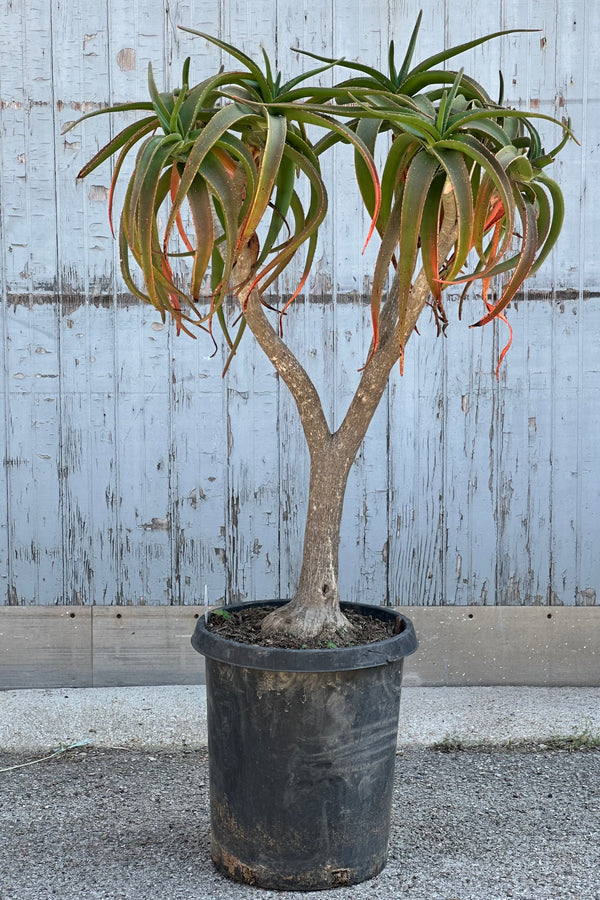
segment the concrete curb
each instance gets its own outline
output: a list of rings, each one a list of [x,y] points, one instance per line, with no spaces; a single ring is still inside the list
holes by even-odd
[[[0,693],[0,752],[39,753],[84,742],[98,747],[154,750],[197,749],[207,745],[205,686],[180,686],[97,688],[9,691]],[[541,743],[550,739],[583,736],[600,739],[600,688],[529,688],[504,687],[471,687],[403,688],[398,746],[430,746],[444,742],[448,743],[497,745],[509,742],[531,741]]]

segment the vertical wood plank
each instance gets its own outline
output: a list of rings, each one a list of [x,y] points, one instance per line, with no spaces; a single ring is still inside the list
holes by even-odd
[[[63,547],[61,525],[61,497],[59,491],[60,472],[58,358],[55,336],[56,314],[53,306],[43,305],[28,307],[24,301],[7,310],[7,429],[8,433],[6,467],[11,516],[8,523],[8,540],[11,562],[8,595],[13,603],[63,603]]]
[[[0,605],[4,604],[8,605],[11,601],[9,589],[12,579],[12,562],[10,557],[8,539],[8,527],[12,514],[7,463],[9,455],[8,430],[7,426],[9,409],[8,400],[7,326],[6,318],[7,300],[7,291],[6,278],[8,249],[6,235],[4,196],[4,173],[8,171],[8,161],[5,157],[6,136],[7,130],[4,111],[5,102],[0,102],[0,265],[2,274],[0,278],[0,300],[1,304],[0,337],[1,341],[0,354],[0,369],[2,380],[2,388],[0,396],[0,408],[2,419],[0,423],[0,451],[3,463],[0,475],[0,564],[2,571],[0,578]],[[0,12],[0,59],[6,49],[6,37],[9,33],[9,11],[5,6]],[[0,98],[4,101],[3,78],[0,78]]]
[[[227,542],[227,600],[234,601],[279,597],[279,520],[280,498],[279,445],[277,414],[278,406],[278,380],[271,365],[250,335],[246,333],[226,378],[227,401],[228,469]],[[222,37],[230,43],[243,47],[244,52],[262,64],[261,46],[276,63],[276,4],[266,0],[251,3],[245,0],[235,4],[226,4],[223,9]],[[233,61],[226,54],[224,61],[226,67],[231,66]]]
[[[528,503],[532,497],[532,493],[539,485],[532,475],[528,436],[529,406],[527,392],[525,334],[523,304],[513,304],[510,313],[510,320],[516,332],[510,351],[510,360],[499,372],[498,391],[498,415],[496,421],[498,432],[498,446],[496,514],[497,538],[496,603],[508,605],[529,605],[532,601],[532,581],[534,577],[528,545]]]
[[[51,32],[49,5],[41,0],[29,0],[26,11],[21,4],[3,4],[0,37],[3,64],[1,82],[3,115],[2,152],[6,168],[2,174],[3,227],[7,236],[6,269],[3,274],[9,292],[27,293],[35,284],[37,290],[48,291],[54,288],[57,273],[56,236],[53,105],[52,98],[52,61],[48,43]]]
[[[598,401],[600,386],[600,368],[597,354],[587,341],[582,347],[583,371],[583,382],[581,402],[581,467],[578,472],[581,495],[579,520],[578,554],[579,560],[575,602],[579,605],[594,605],[599,604],[598,571],[600,566],[597,553],[598,511],[600,507],[600,486],[597,482],[597,476],[600,466],[600,405]],[[585,321],[578,326],[587,334],[597,335],[600,327],[600,300],[597,296],[584,301],[580,308]]]
[[[119,594],[118,509],[119,505],[116,468],[119,451],[116,440],[114,412],[115,383],[114,364],[114,312],[112,304],[108,306],[83,303],[79,308],[63,313],[60,329],[69,337],[61,342],[61,384],[71,386],[68,390],[63,388],[61,402],[62,442],[65,467],[63,483],[63,501],[66,593],[79,603],[115,603]]]
[[[227,434],[225,412],[225,386],[221,375],[225,361],[219,352],[212,358],[214,349],[209,336],[199,330],[196,342],[183,334],[178,338],[170,325],[171,342],[170,461],[170,505],[173,602],[184,604],[207,602],[212,605],[224,601],[226,590],[226,480]],[[187,56],[191,57],[191,76],[195,84],[219,68],[222,55],[216,46],[180,30],[177,26],[184,25],[212,34],[219,34],[222,4],[215,2],[178,2],[168,6],[166,44],[171,87],[180,83],[182,65]],[[190,269],[182,264],[182,277],[189,279]]]
[[[578,427],[577,542],[576,546],[577,568],[574,603],[578,605],[595,605],[598,601],[598,589],[595,574],[598,568],[595,537],[597,530],[597,513],[600,503],[600,485],[593,490],[594,472],[598,470],[600,451],[600,407],[598,403],[598,357],[592,350],[587,335],[599,334],[598,296],[588,296],[593,290],[596,294],[599,278],[597,268],[600,258],[597,236],[597,227],[594,221],[587,188],[598,174],[597,152],[591,135],[600,91],[600,70],[592,49],[600,37],[600,9],[588,6],[583,9],[576,9],[572,20],[583,22],[583,49],[580,74],[582,101],[581,150],[581,206],[580,245],[581,275],[577,308],[579,373],[578,410]]]
[[[168,604],[173,600],[173,523],[171,515],[172,493],[170,397],[172,376],[168,328],[163,326],[156,310],[127,300],[128,306],[119,305],[116,312],[115,370],[117,374],[116,426],[119,451],[118,481],[119,487],[119,532],[120,578],[119,601],[125,603]],[[168,88],[170,78],[166,40],[167,12],[163,0],[149,0],[142,5],[111,5],[111,86],[113,102],[147,97],[147,65],[151,63],[159,89]]]
[[[450,322],[444,343],[448,370],[447,378],[445,452],[446,457],[444,503],[446,555],[445,584],[445,602],[456,604],[496,604],[496,558],[497,552],[496,491],[497,448],[496,425],[499,387],[494,376],[498,350],[495,325],[469,332],[468,324],[477,320],[481,311],[481,300],[469,296],[465,302],[462,320],[458,319],[457,300],[455,296],[447,302],[447,311]]]
[[[8,549],[10,557],[8,595],[12,603],[55,603],[63,601],[63,549],[60,523],[61,503],[59,480],[62,466],[59,432],[59,365],[57,313],[52,305],[36,305],[31,292],[39,289],[45,297],[55,288],[57,272],[52,61],[49,46],[51,19],[49,4],[31,2],[24,17],[23,10],[11,7],[4,10],[2,59],[15,61],[2,69],[3,108],[3,157],[8,165],[8,177],[3,178],[2,193],[6,269],[3,274],[7,303],[5,307],[7,436],[6,478],[9,501]],[[10,48],[10,37],[17,39]]]
[[[168,64],[172,72],[172,87],[180,81],[182,65],[187,56],[191,56],[190,76],[194,84],[218,70],[221,63],[222,53],[218,47],[201,38],[182,31],[178,26],[185,26],[217,37],[222,34],[223,5],[222,0],[176,0],[168,5],[167,32]]]
[[[387,601],[388,521],[387,486],[389,482],[388,454],[388,412],[386,391],[370,425],[350,473],[344,506],[340,554],[343,564],[340,568],[340,586],[343,597],[351,602],[381,604]],[[341,302],[336,309],[338,346],[336,380],[341,408],[339,414],[341,418],[358,382],[358,369],[364,365],[368,354],[371,331],[370,309],[357,301]]]
[[[170,496],[169,473],[170,435],[169,406],[171,373],[167,345],[168,337],[166,327],[156,320],[156,313],[150,306],[132,306],[119,308],[117,333],[118,373],[118,390],[120,517],[119,549],[121,572],[119,601],[125,604],[169,604],[172,598]]]
[[[279,567],[278,562],[280,493],[278,432],[277,419],[278,383],[270,362],[258,352],[251,339],[242,342],[227,376],[227,457],[228,462],[227,551],[227,599],[231,602],[275,598],[279,592]]]
[[[578,480],[582,465],[583,394],[582,311],[585,280],[585,222],[582,211],[586,188],[585,155],[578,149],[578,164],[573,164],[568,171],[567,194],[573,201],[571,224],[569,255],[569,281],[577,290],[577,299],[566,299],[553,305],[553,408],[552,557],[552,601],[570,606],[576,602],[581,563],[579,535],[581,524],[582,494]],[[559,93],[566,112],[573,117],[573,125],[579,134],[587,138],[587,115],[588,85],[586,41],[590,23],[590,12],[567,0],[557,8],[557,68],[560,60],[562,84]],[[567,246],[561,242],[561,252],[567,252]],[[576,196],[583,202],[577,205]]]
[[[562,605],[572,605],[575,601],[577,581],[578,470],[580,464],[581,440],[578,430],[580,426],[579,386],[576,337],[577,319],[575,313],[579,301],[573,300],[555,304],[553,322],[553,381],[552,488],[551,509],[552,515],[551,538],[552,545],[551,602]]]
[[[99,117],[97,128],[90,128],[84,123],[67,136],[60,134],[65,121],[82,112],[100,107],[108,101],[109,42],[106,5],[98,4],[84,17],[73,17],[61,3],[52,4],[53,91],[56,109],[55,139],[57,170],[58,259],[57,304],[59,315],[62,468],[61,479],[63,544],[65,549],[65,596],[75,604],[115,603],[118,593],[118,550],[115,538],[117,527],[115,498],[117,493],[114,430],[114,361],[113,242],[108,223],[106,207],[110,169],[107,165],[84,183],[75,179],[83,161],[91,157],[112,135],[109,117]]]
[[[407,346],[404,375],[393,374],[390,395],[390,520],[393,524],[390,530],[390,562],[389,589],[391,603],[435,605],[440,602],[443,555],[443,525],[440,506],[443,481],[443,419],[444,409],[441,390],[443,350],[442,342],[434,339],[435,330],[425,314],[420,324],[420,336],[414,335]]]
[[[224,362],[221,355],[211,358],[212,346],[208,336],[200,334],[197,343],[184,336],[172,340],[173,351],[171,451],[171,507],[174,575],[173,598],[175,603],[190,604],[205,602],[214,605],[224,601],[226,589],[226,476],[227,439],[224,386],[221,374]]]
[[[527,382],[527,441],[529,468],[527,483],[528,496],[527,505],[527,532],[525,546],[528,555],[529,587],[530,600],[533,604],[550,603],[552,598],[550,582],[552,561],[551,544],[553,510],[552,506],[553,456],[552,432],[553,428],[553,405],[552,401],[553,379],[552,343],[553,337],[553,297],[549,294],[546,298],[522,303],[523,338],[527,353],[523,368],[523,375]]]
[[[296,407],[286,386],[281,384],[278,414],[280,450],[281,501],[279,511],[279,593],[282,598],[291,598],[296,589],[300,571],[304,533],[303,529],[306,512],[309,473],[308,454]],[[277,38],[278,62],[284,78],[294,77],[307,69],[309,60],[287,48],[299,48],[319,53],[314,44],[313,12],[322,16],[313,7],[277,0]],[[288,310],[284,322],[284,338],[297,354],[305,367],[312,351],[306,339],[306,323],[312,312],[308,307],[309,283],[305,289]],[[294,292],[301,276],[303,254],[299,252],[298,257],[275,284],[274,305],[281,304]]]

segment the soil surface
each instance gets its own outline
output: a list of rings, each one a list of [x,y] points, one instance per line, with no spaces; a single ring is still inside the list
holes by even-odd
[[[266,615],[274,610],[272,606],[252,606],[235,612],[224,609],[211,613],[206,626],[209,631],[227,639],[240,643],[288,649],[328,649],[350,647],[378,642],[393,636],[393,621],[385,621],[373,616],[346,609],[344,613],[354,628],[354,633],[350,639],[346,641],[339,639],[334,643],[322,640],[314,641],[303,641],[288,633],[266,636],[261,633],[261,624]]]

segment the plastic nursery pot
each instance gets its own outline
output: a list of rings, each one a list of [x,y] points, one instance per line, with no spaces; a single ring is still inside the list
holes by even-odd
[[[192,638],[194,648],[206,657],[211,820],[211,855],[217,868],[235,881],[275,890],[313,890],[358,883],[379,874],[387,859],[403,659],[418,647],[412,622],[392,609],[372,606],[345,606],[393,622],[395,634],[382,642],[350,648],[297,651],[240,644],[208,632],[204,619],[199,620]],[[282,605],[283,600],[253,605]],[[226,607],[233,612],[246,606]]]

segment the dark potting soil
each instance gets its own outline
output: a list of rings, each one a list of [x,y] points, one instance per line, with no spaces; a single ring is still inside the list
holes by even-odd
[[[206,626],[209,631],[227,639],[241,643],[289,649],[320,649],[349,647],[377,642],[393,636],[393,621],[384,621],[373,616],[353,611],[343,610],[346,616],[354,628],[354,633],[347,641],[337,637],[334,643],[326,640],[312,641],[303,641],[287,633],[265,637],[261,631],[261,624],[266,615],[273,610],[273,607],[252,606],[246,609],[230,612],[225,609],[210,614]]]

